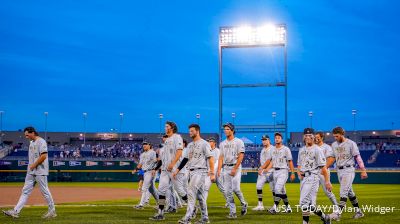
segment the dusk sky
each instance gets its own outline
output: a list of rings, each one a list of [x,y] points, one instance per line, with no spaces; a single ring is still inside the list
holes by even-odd
[[[87,130],[95,132],[119,128],[119,113],[124,112],[123,132],[159,132],[158,114],[163,113],[166,120],[174,120],[184,133],[188,124],[196,122],[195,113],[201,113],[200,123],[204,132],[218,132],[218,34],[220,26],[260,25],[271,23],[283,23],[287,24],[288,46],[288,79],[289,131],[299,131],[309,125],[308,111],[314,111],[313,124],[317,130],[329,130],[338,124],[349,130],[353,129],[352,109],[357,109],[357,130],[372,130],[400,128],[399,63],[400,40],[399,17],[400,1],[316,1],[278,1],[242,1],[1,1],[0,13],[0,111],[6,111],[3,115],[3,130],[17,130],[31,124],[40,130],[44,129],[44,111],[48,112],[48,131],[83,131],[82,113],[87,111]],[[259,49],[232,49],[224,51],[224,74],[228,83],[275,82],[283,79],[282,49],[263,48]],[[283,88],[227,90],[225,94],[224,121],[231,121],[230,113],[237,113],[236,124],[272,124],[271,112],[276,111],[278,121],[283,120]]]

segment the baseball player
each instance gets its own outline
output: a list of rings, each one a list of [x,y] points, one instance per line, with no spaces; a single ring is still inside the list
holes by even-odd
[[[4,211],[2,212],[6,215],[14,218],[18,218],[20,212],[26,203],[35,185],[39,184],[40,189],[43,196],[47,202],[48,206],[48,211],[41,217],[45,219],[54,218],[58,215],[56,213],[53,199],[48,187],[48,182],[47,177],[49,172],[48,155],[47,143],[44,139],[40,137],[34,127],[26,127],[24,130],[24,134],[26,138],[30,140],[29,151],[28,155],[29,161],[28,168],[22,193],[16,206],[12,210]]]
[[[326,166],[326,158],[322,148],[314,144],[314,130],[311,128],[305,128],[303,134],[303,138],[306,145],[299,149],[298,160],[298,176],[301,182],[300,189],[300,207],[302,211],[303,220],[303,224],[309,224],[310,212],[314,213],[320,217],[324,224],[328,224],[331,223],[330,216],[324,213],[319,209],[317,209],[316,203],[316,199],[321,179],[319,175],[323,175],[324,184],[327,191],[332,191],[332,186],[330,182],[330,178]]]
[[[325,157],[327,161],[327,164],[330,160],[332,164],[334,160],[334,159],[332,156],[332,148],[328,144],[324,143],[324,133],[322,132],[316,132],[315,137],[315,142],[323,151]],[[327,190],[324,183],[325,183],[324,177],[321,173],[320,175],[320,186],[322,186],[322,188],[325,194],[330,200],[336,209],[337,209],[338,205],[336,198],[333,192]],[[325,167],[327,168],[328,175],[330,176],[330,172],[329,167]]]
[[[356,160],[358,165],[361,170],[361,179],[366,179],[368,176],[362,159],[358,148],[355,142],[345,137],[345,130],[341,127],[335,127],[332,132],[336,141],[332,145],[332,152],[328,155],[335,159],[331,161],[328,161],[327,166],[328,167],[332,166],[333,161],[336,161],[337,173],[340,185],[340,195],[339,210],[331,214],[331,218],[335,220],[339,220],[344,207],[345,207],[348,198],[349,198],[356,211],[353,217],[355,219],[362,218],[364,214],[359,207],[358,200],[353,190],[352,185],[355,175],[355,164],[354,160]]]
[[[285,213],[291,213],[292,211],[291,207],[290,207],[286,192],[285,185],[287,181],[288,177],[288,168],[290,168],[291,173],[290,177],[290,181],[294,181],[295,177],[293,161],[291,152],[289,148],[283,145],[282,140],[283,139],[281,133],[274,133],[275,146],[271,149],[266,161],[259,171],[260,176],[265,172],[269,173],[269,170],[273,169],[273,177],[275,197],[274,198],[274,205],[267,211],[272,214],[276,214],[279,203],[282,198],[285,205]]]
[[[239,200],[242,206],[241,213],[242,216],[247,213],[247,203],[240,189],[241,175],[241,163],[244,157],[245,149],[244,142],[238,138],[234,137],[235,129],[234,125],[230,123],[223,124],[224,131],[226,138],[220,145],[220,155],[218,165],[218,173],[217,177],[222,177],[223,179],[225,194],[225,196],[229,205],[230,212],[227,218],[232,219],[237,219],[236,210],[236,206],[234,200],[233,193],[235,193]]]
[[[207,141],[201,138],[200,133],[200,126],[197,124],[191,124],[189,127],[189,132],[190,136],[193,140],[188,146],[187,152],[185,153],[184,158],[175,172],[173,177],[176,177],[186,164],[189,171],[188,199],[187,210],[185,216],[177,223],[185,224],[190,223],[194,210],[195,210],[196,198],[198,199],[201,211],[201,219],[196,224],[210,223],[209,222],[206,199],[205,183],[208,175],[212,182],[215,180],[214,167],[214,159],[211,152],[211,148]]]
[[[183,188],[175,178],[172,178],[173,171],[175,171],[177,163],[182,155],[183,145],[183,141],[181,136],[177,133],[178,129],[177,125],[173,122],[167,121],[165,125],[165,133],[169,136],[165,141],[164,146],[160,152],[160,157],[155,168],[153,172],[155,175],[155,170],[161,169],[158,191],[159,191],[159,209],[157,214],[150,218],[150,219],[158,221],[159,220],[164,220],[164,209],[166,200],[167,192],[170,187],[172,182],[173,187],[177,190],[179,195],[183,201],[187,202],[187,196]]]
[[[143,178],[142,193],[141,200],[139,204],[135,206],[134,207],[134,208],[139,209],[143,209],[143,208],[146,203],[148,199],[148,192],[150,192],[153,196],[156,201],[158,201],[158,193],[156,189],[155,188],[153,180],[154,178],[151,172],[153,169],[157,161],[156,154],[154,150],[151,147],[150,143],[146,141],[142,142],[144,152],[140,155],[140,159],[139,163],[134,171],[132,172],[133,174],[139,171],[145,172],[144,173]]]
[[[274,200],[275,195],[274,191],[273,172],[273,170],[271,170],[267,173],[263,173],[258,175],[256,186],[257,195],[258,199],[258,205],[254,208],[251,210],[257,211],[261,211],[265,210],[264,206],[263,205],[263,189],[264,185],[268,182],[270,186],[270,190],[272,191],[273,198]],[[261,139],[262,141],[263,147],[260,153],[260,164],[262,165],[266,162],[267,158],[268,155],[272,147],[270,143],[270,139],[268,135],[263,135]]]
[[[214,163],[214,172],[216,175],[218,168],[218,159],[220,155],[220,149],[216,147],[216,140],[214,137],[210,137],[208,140],[208,144],[209,143],[211,148],[211,152],[215,162]],[[221,177],[216,177],[215,182],[219,190],[224,196],[225,198],[224,187]],[[212,182],[210,177],[208,177],[207,179],[206,177],[205,190],[206,199],[208,198],[209,190],[211,186]]]

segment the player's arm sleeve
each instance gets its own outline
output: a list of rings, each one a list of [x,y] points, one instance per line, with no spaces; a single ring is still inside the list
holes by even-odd
[[[331,157],[335,158],[332,147],[328,145],[327,144],[326,158]]]
[[[301,159],[302,149],[300,149],[298,153],[297,166],[297,167],[301,166],[302,160],[301,161],[302,157]]]
[[[353,157],[358,156],[356,155],[360,155],[360,153],[357,145],[354,141],[352,144],[351,151]]]
[[[48,153],[48,149],[46,141],[44,141],[46,140],[42,141],[39,147],[39,154],[41,154]]]
[[[180,136],[176,138],[175,146],[177,150],[183,150],[183,140],[181,136]]]
[[[245,146],[243,141],[239,141],[238,145],[239,149],[239,153],[245,153]]]
[[[158,160],[155,168],[154,169],[154,170],[158,170],[161,166],[162,165],[162,161],[160,160]]]
[[[187,163],[188,162],[188,158],[183,158],[183,159],[179,165],[178,168],[178,170],[182,170],[183,167],[184,169],[184,167]]]
[[[212,155],[212,151],[211,147],[207,142],[206,147],[204,147],[204,154],[206,158],[210,158]]]
[[[326,159],[322,149],[318,147],[316,151],[315,157],[316,156],[317,167],[321,167],[320,168],[325,166],[326,164]]]

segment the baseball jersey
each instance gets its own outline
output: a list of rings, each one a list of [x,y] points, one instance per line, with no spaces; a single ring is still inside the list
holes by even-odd
[[[186,154],[185,152],[185,158],[189,159],[188,160],[187,167],[189,170],[192,169],[203,169],[206,171],[208,170],[208,166],[207,162],[208,158],[212,156],[211,152],[211,148],[208,142],[203,139],[202,139],[195,141],[188,144],[188,149]]]
[[[267,161],[269,159],[271,160],[273,164],[273,168],[288,169],[288,161],[292,160],[292,155],[290,150],[288,147],[284,146],[278,149],[275,146],[271,148],[267,157]]]
[[[335,141],[332,145],[332,152],[328,155],[335,158],[337,167],[344,166],[353,166],[355,165],[354,156],[359,155],[360,153],[358,147],[355,142],[347,138],[344,142],[340,143],[339,143]]]
[[[29,157],[28,173],[34,175],[48,175],[49,171],[49,169],[48,156],[39,166],[38,164],[37,168],[31,171],[29,168],[30,165],[34,164],[37,159],[39,158],[42,153],[46,153],[48,152],[47,145],[46,141],[42,138],[38,137],[35,141],[30,141],[28,157]]]
[[[154,150],[150,149],[147,151],[143,152],[140,156],[139,164],[143,165],[142,166],[142,170],[147,171],[153,169],[156,161],[157,161],[156,154]]]
[[[329,144],[323,143],[323,145],[319,146],[323,151],[325,158],[332,157],[334,157],[330,155],[332,155],[332,150],[331,146],[327,145]]]
[[[299,150],[298,159],[298,166],[300,166],[300,171],[303,172],[310,171],[310,172],[315,174],[319,174],[319,167],[327,165],[326,164],[326,158],[324,154],[323,149],[316,145],[314,145],[310,147],[304,146]]]
[[[217,173],[219,160],[220,152],[219,148],[213,148],[215,149],[211,149],[211,155],[213,156],[214,160],[214,173]]]
[[[271,145],[267,148],[263,147],[262,151],[261,149],[260,158],[260,165],[263,165],[267,160],[268,155],[270,150],[271,150],[272,146]]]
[[[238,163],[237,162],[237,160],[240,153],[244,153],[245,152],[245,148],[244,143],[241,139],[235,137],[233,140],[229,141],[227,139],[220,143],[220,155],[224,156],[223,157],[223,165],[227,164],[229,165]]]
[[[161,157],[160,158],[162,162],[162,166],[161,168],[162,170],[166,170],[171,162],[175,159],[175,156],[178,149],[183,149],[183,141],[182,137],[178,134],[173,134],[173,135],[166,139],[163,147],[160,154]],[[178,164],[179,166],[178,161],[176,165],[175,163],[175,168]]]

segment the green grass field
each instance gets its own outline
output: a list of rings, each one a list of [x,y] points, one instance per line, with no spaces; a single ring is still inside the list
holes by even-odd
[[[138,198],[131,199],[110,201],[100,201],[83,203],[63,204],[58,204],[57,209],[58,217],[52,220],[42,220],[41,215],[45,212],[47,208],[42,206],[36,206],[24,208],[21,213],[19,219],[13,219],[4,216],[0,216],[0,223],[55,223],[59,224],[66,223],[113,223],[117,224],[128,223],[154,223],[148,219],[156,212],[152,207],[148,207],[143,210],[134,210],[131,206],[138,203]],[[394,224],[400,222],[400,185],[363,184],[365,185],[354,185],[354,189],[359,199],[360,205],[369,205],[385,207],[396,207],[393,213],[380,214],[375,212],[365,212],[365,217],[358,220],[352,220],[353,213],[344,213],[339,223],[381,223]],[[228,209],[222,208],[224,201],[222,196],[218,191],[215,185],[212,186],[208,202],[210,222],[215,223],[301,223],[302,220],[300,211],[296,211],[295,206],[298,202],[299,198],[299,184],[287,184],[288,196],[294,211],[292,214],[286,214],[270,215],[265,212],[255,212],[250,209],[247,215],[234,221],[228,220],[224,217],[228,214]],[[137,189],[136,183],[51,183],[50,186],[84,186],[120,188],[128,188]],[[242,190],[246,199],[251,207],[257,204],[257,200],[255,189],[255,184],[242,184]],[[180,209],[178,213],[174,214],[166,214],[166,220],[159,223],[176,223],[185,213],[187,209]],[[264,189],[265,194],[264,201],[264,206],[269,207],[273,202],[267,185]],[[320,188],[318,199],[318,204],[323,205],[330,205],[329,201]],[[1,183],[0,186],[22,186],[22,183]],[[321,223],[316,215],[310,218],[310,223]],[[338,185],[334,185],[334,192],[338,199]],[[150,201],[154,206],[154,200]],[[351,206],[348,201],[348,206]]]

